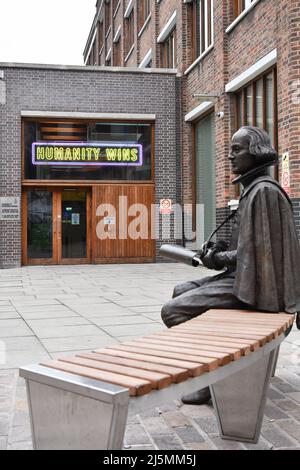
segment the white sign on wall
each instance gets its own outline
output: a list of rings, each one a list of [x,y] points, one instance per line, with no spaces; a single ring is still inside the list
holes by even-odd
[[[0,220],[20,220],[20,198],[18,197],[0,197]]]

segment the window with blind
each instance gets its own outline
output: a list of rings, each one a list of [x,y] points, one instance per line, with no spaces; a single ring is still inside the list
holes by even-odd
[[[275,68],[249,84],[236,94],[236,121],[235,125],[236,129],[244,125],[251,125],[263,128],[268,132],[272,143],[275,148],[277,147],[277,115],[276,82],[276,69]]]
[[[161,55],[161,66],[164,68],[176,68],[177,66],[177,53],[176,32],[176,28],[174,28],[170,34],[163,43],[162,42],[160,47]]]
[[[105,7],[105,34],[106,36],[111,25],[111,2],[110,0],[106,0]]]
[[[192,4],[191,17],[192,15],[192,61],[196,60],[199,56],[205,52],[213,43],[213,0],[194,0]]]
[[[98,45],[99,55],[101,51],[104,43],[104,34],[103,21],[99,22],[98,23]],[[99,65],[100,63],[100,57],[99,59]]]
[[[137,3],[138,9],[138,31],[140,31],[150,14],[150,0],[138,0],[138,5]]]
[[[125,58],[127,56],[131,49],[134,44],[134,10],[133,8],[127,19],[126,17],[124,22],[125,36],[125,46],[124,44]]]
[[[248,9],[255,0],[233,0],[233,14],[234,18],[238,17],[244,10]]]

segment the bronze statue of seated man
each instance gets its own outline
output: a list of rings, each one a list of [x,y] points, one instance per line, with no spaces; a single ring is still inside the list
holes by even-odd
[[[223,270],[220,274],[181,284],[175,287],[172,299],[163,306],[161,315],[165,324],[169,327],[179,324],[199,315],[210,309],[248,309],[266,312],[283,312],[293,314],[300,311],[300,250],[293,217],[292,204],[288,196],[275,179],[268,175],[268,168],[278,162],[277,152],[272,148],[269,136],[264,130],[254,127],[246,126],[239,129],[233,136],[230,148],[229,158],[233,174],[239,175],[232,184],[241,184],[243,189],[239,202],[239,206],[235,214],[230,244],[226,250],[226,243],[210,244],[200,257],[203,265],[210,269]],[[182,398],[183,403],[203,404],[210,399],[209,389],[204,389]],[[299,315],[297,315],[297,325],[299,325]]]

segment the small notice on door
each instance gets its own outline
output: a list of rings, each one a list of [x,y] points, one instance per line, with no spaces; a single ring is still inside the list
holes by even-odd
[[[72,226],[73,225],[80,225],[80,214],[78,213],[73,213],[71,219]]]
[[[0,220],[20,220],[20,198],[18,197],[0,197]]]

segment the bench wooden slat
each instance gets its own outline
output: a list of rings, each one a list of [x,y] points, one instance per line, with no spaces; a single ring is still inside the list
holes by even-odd
[[[242,340],[243,339],[254,341],[259,341],[260,346],[264,346],[268,341],[266,336],[243,333],[237,333],[229,331],[224,332],[220,327],[220,329],[208,327],[201,328],[199,325],[198,329],[191,325],[187,325],[183,328],[182,324],[177,326],[173,327],[173,331],[187,333],[185,334],[199,335],[199,333],[203,334],[207,334],[211,336],[222,337],[229,337]]]
[[[182,347],[176,344],[175,347],[172,343],[165,345],[162,343],[150,343],[145,342],[141,339],[135,341],[122,343],[123,345],[133,347],[140,347],[141,350],[146,349],[146,353],[148,349],[154,350],[160,352],[172,352],[181,354],[185,354],[187,357],[191,356],[200,357],[199,361],[202,362],[201,359],[202,357],[210,359],[214,358],[218,360],[219,365],[223,365],[227,364],[232,360],[230,354],[204,350],[200,348],[191,348],[186,345]]]
[[[229,316],[225,318],[215,314],[213,318],[204,317],[202,320],[203,323],[220,324],[221,321],[224,326],[228,324],[241,325],[239,326],[245,325],[246,327],[260,329],[262,328],[262,331],[267,328],[273,328],[278,330],[278,334],[283,333],[289,327],[289,323],[287,320],[284,324],[281,320],[281,322],[269,321],[265,321],[261,319],[253,319],[251,320],[231,317]]]
[[[135,346],[121,344],[119,345],[114,345],[114,348],[131,352],[148,355],[149,354],[159,357],[165,357],[173,359],[177,359],[185,361],[189,361],[204,365],[206,371],[213,370],[218,367],[220,363],[220,359],[210,357],[197,355],[193,354],[187,354],[183,352],[180,353],[175,351],[163,350],[161,347],[159,350],[155,349],[147,348],[142,349],[142,345],[135,344]],[[230,362],[230,356],[226,359]]]
[[[170,336],[162,336],[158,337],[145,337],[141,339],[147,343],[167,345],[172,345],[176,344],[176,346],[185,347],[192,349],[203,351],[211,351],[222,352],[226,354],[230,354],[232,360],[236,360],[240,359],[243,354],[242,350],[238,347],[228,346],[223,346],[217,343],[213,345],[209,344],[206,344],[201,341],[190,341],[189,339],[177,337],[176,338],[170,338]],[[248,350],[248,355],[250,352],[250,347]]]
[[[172,366],[168,366],[160,364],[156,364],[153,362],[147,362],[135,360],[127,358],[123,358],[115,356],[111,356],[107,354],[93,353],[82,353],[75,356],[98,361],[102,361],[111,364],[115,364],[129,366],[138,369],[152,371],[161,373],[169,375],[174,383],[179,383],[187,379],[190,375],[188,371],[184,369]]]
[[[173,366],[183,368],[187,370],[190,376],[200,376],[206,370],[204,365],[197,362],[183,360],[173,359],[175,358],[157,356],[149,354],[141,354],[138,352],[134,352],[126,350],[114,349],[111,346],[110,348],[100,349],[94,351],[95,353],[108,354],[113,356],[127,358],[147,362],[151,361],[156,363],[169,366]],[[216,368],[218,365],[216,360],[216,362]]]
[[[270,341],[276,337],[276,332],[272,331],[268,333],[264,333],[260,331],[253,331],[247,328],[243,327],[238,328],[234,328],[230,326],[221,326],[201,323],[199,322],[189,322],[189,324],[183,324],[173,327],[174,329],[179,330],[185,330],[189,331],[192,330],[195,332],[199,333],[203,331],[212,332],[210,333],[216,332],[220,332],[225,335],[232,334],[236,334],[241,338],[246,337],[243,335],[248,335],[248,337],[252,337],[260,339],[265,341],[265,343]]]
[[[198,327],[206,327],[214,329],[216,328],[221,328],[223,332],[230,331],[236,332],[238,333],[242,333],[246,330],[247,333],[261,334],[265,335],[268,341],[276,338],[279,334],[279,328],[275,328],[271,327],[270,328],[264,327],[254,327],[247,325],[241,325],[233,323],[228,322],[224,322],[221,327],[219,325],[217,322],[204,321],[200,321],[196,319],[190,320],[190,326]],[[181,325],[184,327],[185,324]]]
[[[220,346],[225,347],[227,346],[240,348],[243,354],[246,355],[252,351],[256,350],[260,347],[258,340],[254,343],[249,342],[242,342],[237,339],[225,337],[219,337],[217,338],[214,336],[201,335],[201,339],[199,339],[199,335],[195,335],[182,333],[181,334],[168,330],[168,336],[166,336],[166,332],[161,332],[155,333],[150,337],[169,338],[169,340],[175,339],[174,341],[180,340],[184,340],[184,342],[189,342],[199,344],[203,344]]]
[[[128,376],[146,380],[150,382],[153,389],[161,389],[166,387],[172,383],[172,378],[168,375],[159,373],[152,371],[147,371],[126,366],[113,364],[109,364],[99,360],[92,360],[87,358],[77,357],[65,357],[59,358],[59,361],[70,363],[97,369],[114,373]]]
[[[269,341],[276,338],[283,332],[283,326],[270,325],[270,329],[264,326],[255,326],[250,324],[238,322],[232,322],[228,320],[223,322],[222,327],[225,331],[229,329],[232,331],[246,331],[250,333],[260,333],[265,334]],[[198,324],[208,326],[214,328],[219,325],[219,321],[204,320],[203,322],[194,322],[194,324]]]
[[[152,389],[152,384],[148,381],[108,372],[104,371],[99,371],[92,368],[69,364],[58,360],[53,360],[51,361],[47,361],[41,362],[41,365],[52,368],[94,379],[125,387],[129,389],[130,396],[140,396],[150,392]]]
[[[255,318],[266,322],[271,321],[282,323],[288,322],[290,327],[293,323],[295,318],[295,314],[288,314],[284,312],[280,313],[273,313],[261,312],[246,310],[235,310],[217,309],[213,309],[208,311],[201,315],[201,316],[210,314],[208,315],[212,316],[221,315],[223,319],[229,315],[232,317],[237,318],[246,319],[251,318],[249,319]]]

